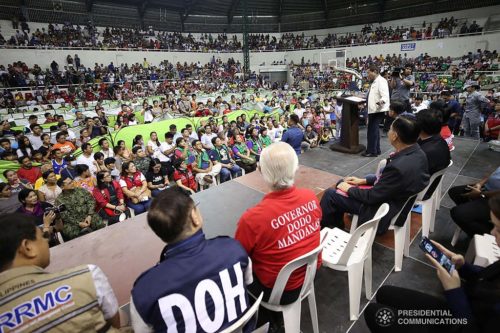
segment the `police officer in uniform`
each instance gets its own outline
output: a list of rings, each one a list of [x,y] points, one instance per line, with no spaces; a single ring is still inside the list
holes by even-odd
[[[468,93],[464,112],[461,126],[464,130],[465,136],[472,137],[478,139],[480,138],[481,112],[482,108],[486,107],[489,102],[489,100],[479,92],[480,87],[477,81],[470,81],[465,84],[464,88]]]

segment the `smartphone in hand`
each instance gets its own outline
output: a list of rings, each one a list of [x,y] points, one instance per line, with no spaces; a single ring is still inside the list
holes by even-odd
[[[426,253],[430,255],[446,269],[450,274],[450,276],[455,269],[455,265],[452,262],[450,258],[449,258],[440,251],[427,237],[423,237],[420,243],[419,242],[419,247]]]

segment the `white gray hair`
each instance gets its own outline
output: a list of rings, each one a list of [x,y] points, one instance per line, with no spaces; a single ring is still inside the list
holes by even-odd
[[[274,190],[281,190],[293,186],[295,175],[298,169],[298,158],[296,153],[292,147],[288,144],[283,142],[274,143],[262,150],[260,158],[260,171],[266,183]]]

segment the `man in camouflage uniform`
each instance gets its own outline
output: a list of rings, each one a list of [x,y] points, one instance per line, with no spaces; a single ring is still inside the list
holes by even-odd
[[[133,162],[139,172],[140,171],[144,176],[149,171],[150,159],[146,154],[144,150],[139,146],[137,146],[132,149],[133,154],[137,157],[133,160]]]
[[[66,205],[66,210],[60,213],[62,219],[64,224],[62,233],[65,239],[68,240],[78,237],[82,235],[104,227],[105,225],[102,219],[95,211],[95,201],[92,195],[86,190],[82,188],[75,188],[73,180],[70,178],[66,178],[58,180],[58,184],[61,188],[62,192],[56,200],[54,205],[58,206],[62,204]]]

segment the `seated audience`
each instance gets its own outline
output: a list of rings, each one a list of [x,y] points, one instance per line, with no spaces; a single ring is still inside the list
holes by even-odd
[[[135,281],[130,302],[130,311],[133,329],[137,332],[155,332],[166,331],[193,332],[222,331],[238,319],[250,306],[245,286],[252,282],[251,263],[245,251],[237,241],[227,237],[223,237],[206,240],[202,230],[203,220],[200,211],[191,198],[176,187],[163,191],[153,202],[147,216],[149,225],[155,234],[163,241],[168,244],[161,253],[160,263],[145,272]],[[210,295],[219,295],[218,301],[204,297],[198,297],[198,290],[205,289],[210,282]],[[217,319],[213,321],[208,314],[214,313]],[[196,268],[196,270],[178,268],[183,266]],[[245,331],[251,331],[252,327],[248,327]]]
[[[93,156],[93,148],[91,144],[87,142],[82,144],[81,148],[82,154],[78,157],[76,161],[78,165],[87,165],[89,169],[91,175],[95,175],[97,170],[95,163],[95,160]]]
[[[38,197],[40,201],[50,203],[48,204],[54,205],[55,201],[62,191],[57,184],[57,177],[55,173],[51,170],[50,170],[43,173],[42,176],[44,183],[38,190]]]
[[[96,211],[103,219],[108,221],[108,226],[118,222],[127,217],[130,217],[130,211],[125,205],[123,192],[118,182],[113,179],[109,171],[99,171],[96,176],[97,184],[92,193],[96,203]]]
[[[420,133],[420,129],[414,117],[400,116],[394,120],[388,133],[388,138],[395,151],[388,160],[379,179],[371,174],[364,179],[353,177],[348,177],[337,184],[336,188],[330,188],[326,190],[321,200],[321,206],[323,213],[322,226],[344,228],[344,222],[343,217],[345,212],[359,215],[359,224],[366,222],[374,216],[381,204],[388,203],[390,207],[388,214],[380,221],[377,233],[382,234],[388,230],[392,219],[403,207],[408,198],[424,189],[427,185],[429,180],[428,165],[426,155],[416,143]],[[403,225],[406,220],[406,216],[399,216],[396,225]],[[372,186],[371,188],[360,188],[359,185]]]
[[[110,157],[114,157],[114,153],[110,146],[108,139],[104,138],[101,138],[98,142],[99,148],[100,146],[100,151],[104,156],[106,158]]]
[[[135,157],[133,161],[136,167],[141,173],[145,174],[149,171],[151,160],[151,158],[147,155],[145,150],[140,146],[135,146],[132,150],[132,152]]]
[[[86,190],[90,193],[92,193],[96,183],[95,177],[91,174],[89,167],[85,164],[77,164],[75,168],[75,171],[77,176],[78,177],[74,178],[75,186],[78,187],[82,188]]]
[[[376,293],[376,303],[370,303],[366,309],[364,315],[366,322],[371,332],[471,332],[486,333],[497,331],[500,324],[500,261],[495,262],[486,267],[475,266],[465,262],[464,257],[447,249],[439,243],[432,241],[435,246],[445,255],[449,258],[456,267],[451,274],[437,261],[427,253],[427,258],[437,270],[437,276],[444,288],[444,297],[438,297],[418,291],[389,285],[382,286]],[[466,320],[464,324],[454,325],[407,325],[398,321],[398,317],[394,318],[394,323],[388,327],[382,327],[376,317],[379,309],[390,309],[397,315],[399,310],[413,311],[420,310],[439,310],[451,313],[453,318]],[[490,213],[493,224],[491,234],[495,237],[496,243],[500,247],[500,196],[497,195],[489,199]]]
[[[19,207],[20,209],[21,204],[16,195],[13,194],[10,188],[10,185],[7,183],[0,182],[0,214],[6,214],[15,212]]]
[[[104,164],[106,168],[110,173],[114,181],[115,180],[119,180],[120,176],[120,171],[117,170],[115,166],[116,161],[115,158],[111,157],[109,157],[104,160]]]
[[[246,174],[252,172],[256,170],[257,166],[256,159],[251,156],[250,151],[244,141],[242,135],[235,135],[235,142],[232,149],[234,159],[237,165],[245,170]]]
[[[210,158],[207,152],[204,148],[200,140],[194,140],[193,145],[194,151],[196,155],[196,159],[192,166],[193,171],[195,175],[196,180],[201,186],[210,185],[214,183],[214,179],[220,172],[222,167],[220,163],[213,163]]]
[[[320,243],[320,224],[322,213],[316,195],[308,189],[299,189],[294,186],[294,180],[298,167],[298,156],[292,147],[285,143],[276,143],[262,150],[259,169],[265,182],[271,191],[265,195],[261,202],[246,211],[239,220],[235,236],[251,257],[255,281],[248,287],[253,296],[264,292],[264,300],[268,300],[280,270],[289,262],[315,249]],[[301,270],[293,273],[286,286],[280,303],[284,305],[292,303],[298,298],[304,280],[305,270]],[[294,223],[300,219],[305,223]]]
[[[50,273],[44,270],[50,264],[50,251],[44,231],[40,230],[32,218],[19,214],[10,214],[0,217],[0,282],[0,292],[3,296],[9,293],[10,297],[1,300],[0,311],[6,318],[12,318],[7,321],[3,321],[1,325],[8,325],[8,330],[21,330],[26,323],[26,317],[18,317],[18,309],[26,309],[26,301],[31,300],[39,310],[30,312],[30,331],[45,330],[68,332],[108,332],[119,329],[120,325],[118,302],[108,281],[101,269],[94,265],[84,265],[58,272]],[[63,304],[65,311],[53,311]],[[16,293],[9,292],[16,288]],[[45,304],[38,308],[37,304]],[[79,315],[67,315],[76,313]]]
[[[484,132],[484,141],[496,140],[500,140],[500,102],[495,102],[495,107],[485,123]]]
[[[44,232],[47,232],[49,236],[49,241],[51,246],[57,245],[59,242],[54,233],[62,229],[63,225],[59,215],[55,213],[51,204],[39,200],[35,191],[31,189],[23,189],[18,195],[18,199],[21,205],[15,212],[32,217],[37,226],[42,227]]]
[[[68,178],[75,179],[77,176],[76,166],[77,164],[76,159],[73,155],[69,154],[71,155],[66,155],[64,158],[65,167],[60,171],[61,178]]]
[[[174,151],[174,156],[176,159],[180,159],[184,160],[187,164],[191,164],[195,161],[195,157],[188,143],[185,138],[181,137],[176,139],[176,147]],[[184,132],[188,133],[187,130]]]
[[[260,154],[263,148],[259,137],[259,128],[255,127],[249,126],[247,131],[248,133],[248,137],[246,141],[246,144],[250,152],[250,156],[252,157],[258,162],[260,158]]]
[[[34,185],[36,181],[41,175],[40,169],[37,167],[33,167],[31,159],[27,156],[21,156],[18,161],[20,165],[20,167],[17,172],[17,174],[19,178],[27,180],[30,184]]]
[[[27,180],[21,179],[19,178],[17,173],[15,171],[11,170],[8,169],[3,172],[3,175],[5,179],[6,179],[9,186],[10,190],[13,195],[17,195],[23,188],[33,189],[33,185],[28,182]]]
[[[162,165],[159,159],[153,158],[150,163],[148,172],[146,174],[146,179],[148,187],[152,194],[152,198],[158,196],[161,192],[169,187],[169,181],[168,177],[162,168]]]
[[[186,161],[182,159],[175,159],[173,165],[175,170],[173,175],[173,179],[180,188],[184,189],[186,193],[194,194],[198,189],[198,185],[195,178],[194,174],[193,174],[191,165],[186,163]]]
[[[475,184],[456,186],[449,189],[448,193],[453,202],[457,205],[451,209],[450,214],[453,220],[470,238],[477,234],[483,234],[488,232],[492,227],[489,214],[488,199],[500,193],[500,166],[495,171]]]
[[[18,148],[16,151],[18,158],[20,158],[24,156],[31,158],[33,155],[34,150],[28,137],[24,136],[21,136],[18,140]]]
[[[53,149],[60,149],[63,154],[64,155],[71,154],[76,148],[73,142],[67,140],[68,132],[64,131],[62,131],[56,134],[56,142],[53,146]]]
[[[242,175],[242,170],[236,163],[232,156],[230,149],[223,142],[219,137],[214,137],[212,140],[212,145],[215,147],[209,152],[211,160],[220,164],[221,165],[220,178],[221,183],[225,182],[231,179],[231,175],[233,179]]]
[[[146,177],[138,170],[133,162],[124,162],[122,168],[121,176],[119,183],[125,196],[126,200],[125,200],[127,207],[132,208],[136,215],[143,213],[148,210],[151,202],[151,194],[147,186]]]
[[[91,193],[87,190],[76,186],[75,182],[70,178],[61,179],[57,182],[58,186],[62,189],[62,193],[58,197],[55,202],[56,206],[64,205],[66,209],[60,213],[63,224],[62,234],[65,241],[70,240],[99,229],[106,227],[100,216],[95,211],[95,201]]]
[[[105,157],[103,156],[105,155],[100,152],[96,152],[93,156],[95,169],[96,169],[96,173],[100,171],[108,171],[104,163]]]
[[[420,111],[416,116],[417,122],[421,130],[418,141],[417,141],[420,147],[424,152],[428,160],[429,174],[432,175],[436,172],[447,168],[450,163],[451,157],[450,151],[446,142],[441,136],[440,134],[443,121],[441,112],[434,109],[426,109]],[[432,194],[437,186],[440,179],[436,179],[434,183],[429,188],[427,193],[424,197],[424,200],[428,198],[430,194]]]

